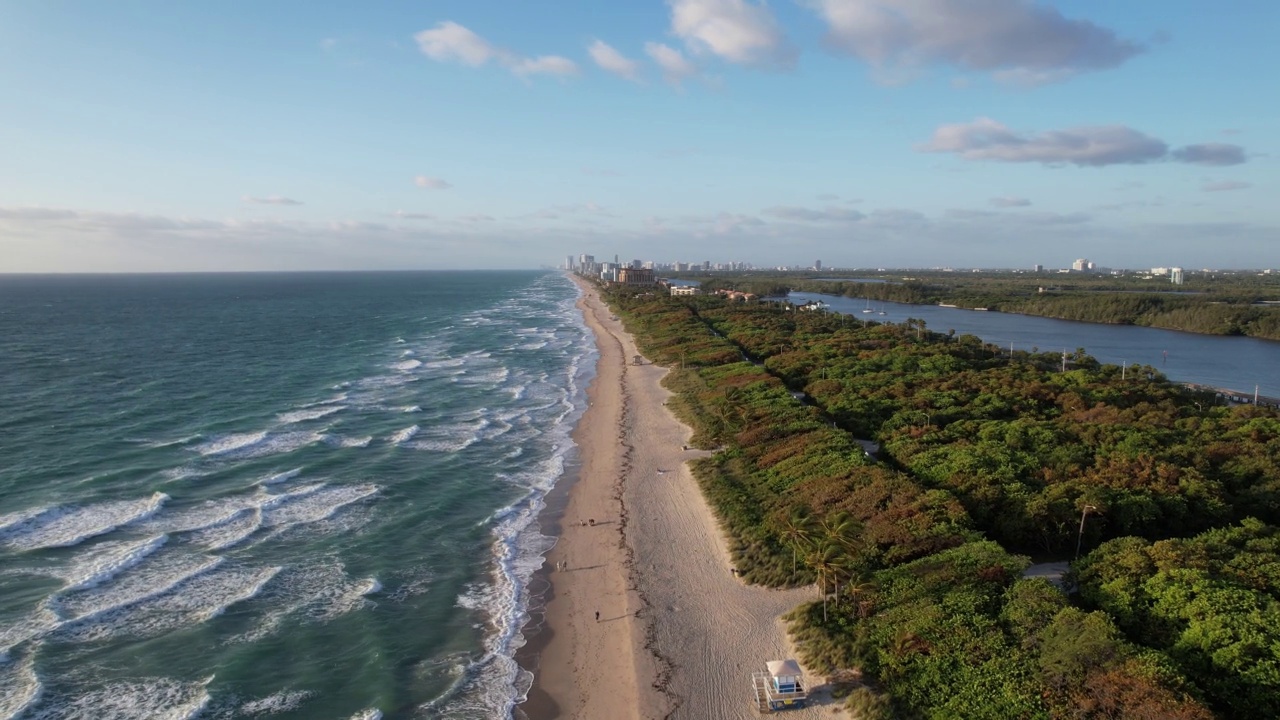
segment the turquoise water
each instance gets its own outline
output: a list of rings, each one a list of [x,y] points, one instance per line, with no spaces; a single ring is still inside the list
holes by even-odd
[[[0,718],[506,718],[530,681],[512,660],[526,615],[526,583],[552,541],[539,533],[535,516],[573,449],[567,435],[580,413],[595,351],[573,303],[578,292],[566,278],[551,272],[299,274],[0,278]]]

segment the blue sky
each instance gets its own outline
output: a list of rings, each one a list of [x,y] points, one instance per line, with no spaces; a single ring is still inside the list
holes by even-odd
[[[1078,256],[1109,266],[1263,267],[1280,265],[1280,205],[1275,202],[1280,100],[1273,75],[1280,66],[1280,4],[1255,0],[1226,3],[982,0],[559,0],[552,2],[425,0],[377,3],[247,2],[0,2],[0,257],[0,272],[537,267],[580,253],[641,259],[844,266],[1066,266]]]

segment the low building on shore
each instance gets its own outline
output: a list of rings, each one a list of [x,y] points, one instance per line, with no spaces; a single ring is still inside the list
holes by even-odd
[[[715,292],[731,301],[744,302],[755,300],[757,296],[752,293],[748,293],[735,290],[721,289]]]

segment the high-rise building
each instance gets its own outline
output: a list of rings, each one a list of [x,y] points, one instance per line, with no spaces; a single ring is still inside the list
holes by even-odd
[[[1072,266],[1072,271],[1085,272],[1089,270],[1090,262],[1084,258],[1076,259]]]
[[[1043,265],[1039,264],[1035,264],[1034,266],[1033,264],[1033,272],[1038,273],[1044,272],[1043,271]]]
[[[566,257],[564,269],[570,271],[574,270],[574,259],[572,255]]]
[[[822,269],[822,262],[820,259],[815,261],[814,267],[816,271],[821,271]]]
[[[1179,267],[1170,268],[1170,280],[1173,285],[1182,285],[1184,280],[1184,273],[1183,268]]]

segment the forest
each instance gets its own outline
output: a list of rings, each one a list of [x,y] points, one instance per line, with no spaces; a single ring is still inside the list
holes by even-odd
[[[708,290],[723,288],[737,289],[768,297],[783,297],[791,290],[914,304],[944,304],[1086,322],[1136,325],[1216,335],[1240,335],[1280,340],[1280,275],[1191,275],[1186,284],[1176,288],[1156,278],[1121,277],[1108,275],[1025,273],[948,273],[909,271],[902,273],[868,273],[846,279],[816,276],[812,273],[793,273],[784,275],[724,273],[699,278]]]
[[[920,321],[880,324],[773,303],[730,303],[716,296],[673,297],[614,288],[604,294],[650,360],[669,367],[670,407],[695,430],[694,444],[717,452],[693,464],[694,475],[724,528],[737,569],[746,581],[776,587],[817,583],[823,598],[790,614],[791,630],[808,666],[830,676],[849,710],[861,718],[1247,718],[1280,717],[1280,417],[1273,409],[1228,404],[1169,382],[1153,369],[1125,373],[1079,352],[1063,371],[1060,355],[996,353],[976,337],[933,333]],[[1072,560],[1067,593],[1043,579],[1022,577],[1032,560]]]

